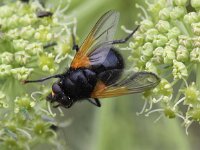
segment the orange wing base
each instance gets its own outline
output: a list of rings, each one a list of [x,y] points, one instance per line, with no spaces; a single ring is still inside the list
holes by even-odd
[[[110,88],[105,85],[102,81],[98,81],[91,95],[92,98],[106,98],[120,96],[126,94],[128,94],[130,91],[125,87],[119,87],[113,88],[115,87]]]

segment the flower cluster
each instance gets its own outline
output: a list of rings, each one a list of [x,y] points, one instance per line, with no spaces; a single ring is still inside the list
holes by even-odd
[[[200,122],[200,47],[199,49],[200,43],[200,0],[155,0],[152,2],[146,0],[147,9],[137,4],[136,7],[140,8],[144,14],[139,23],[140,27],[133,40],[129,45],[129,50],[131,48],[132,54],[129,58],[129,60],[134,62],[134,66],[136,70],[147,70],[155,73],[162,78],[160,83],[154,90],[144,93],[144,98],[146,102],[142,113],[146,113],[147,116],[153,112],[161,112],[161,115],[170,118],[180,117],[184,122],[186,129],[194,121]],[[155,110],[153,104],[159,104],[160,108]],[[147,102],[150,102],[150,108],[146,109]],[[186,111],[180,108],[187,107]]]
[[[1,3],[0,10],[0,85],[1,83],[0,92],[0,145],[1,149],[26,149],[28,150],[39,144],[48,143],[56,147],[54,149],[60,149],[60,143],[57,139],[57,135],[55,131],[51,129],[51,126],[56,124],[55,117],[45,99],[46,95],[50,92],[50,88],[45,88],[40,85],[42,84],[23,85],[22,81],[27,79],[40,78],[59,71],[59,64],[68,57],[72,45],[71,38],[71,26],[75,25],[75,19],[67,17],[63,14],[65,8],[61,8],[59,3],[57,10],[56,8],[44,8],[44,6],[37,1],[18,1],[12,2],[6,1]],[[50,12],[48,16],[41,15]],[[40,89],[40,91],[35,91],[36,89]]]

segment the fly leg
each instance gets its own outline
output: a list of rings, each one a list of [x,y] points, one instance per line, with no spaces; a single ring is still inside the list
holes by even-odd
[[[73,30],[72,33],[72,40],[73,44],[72,48],[74,51],[75,49],[77,53],[79,49],[78,43],[77,45],[75,37]]]
[[[101,103],[100,103],[99,99],[95,98],[93,99],[87,99],[89,102],[98,107],[101,107]]]
[[[139,27],[138,25],[128,36],[123,39],[117,40],[112,41],[112,44],[122,44],[127,42],[138,29]]]

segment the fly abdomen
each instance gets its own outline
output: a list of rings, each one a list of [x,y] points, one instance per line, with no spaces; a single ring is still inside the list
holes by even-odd
[[[104,84],[109,85],[113,84],[114,83],[120,78],[121,74],[123,71],[124,67],[124,63],[123,58],[120,53],[118,53],[116,49],[112,47],[109,52],[104,61],[100,64],[93,64],[92,68],[97,75],[97,78],[101,80]]]

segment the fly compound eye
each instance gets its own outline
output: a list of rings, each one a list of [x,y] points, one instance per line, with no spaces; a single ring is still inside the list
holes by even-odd
[[[58,94],[62,92],[61,88],[60,87],[57,83],[54,83],[52,86],[52,91],[56,94]]]

